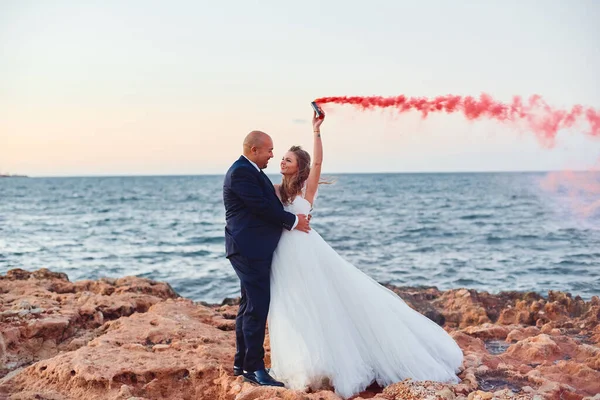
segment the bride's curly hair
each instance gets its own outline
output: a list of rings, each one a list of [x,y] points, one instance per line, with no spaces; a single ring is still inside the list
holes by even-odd
[[[298,165],[298,172],[288,179],[284,174],[280,188],[280,193],[282,204],[290,204],[295,198],[297,194],[301,193],[304,183],[309,178],[311,159],[310,154],[299,146],[292,146],[288,151],[293,152],[296,157]]]
[[[311,163],[311,157],[309,153],[300,146],[292,146],[288,151],[293,152],[296,157],[298,165],[298,172],[289,178],[284,175],[280,187],[280,192],[281,200],[284,205],[290,204],[302,190],[307,179],[308,179],[311,169],[310,167]],[[334,181],[320,180],[318,184],[332,184]]]

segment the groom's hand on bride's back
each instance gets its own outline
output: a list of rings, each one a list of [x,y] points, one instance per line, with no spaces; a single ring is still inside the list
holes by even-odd
[[[305,214],[297,214],[298,219],[298,223],[294,229],[299,230],[308,233],[310,230],[309,220]]]

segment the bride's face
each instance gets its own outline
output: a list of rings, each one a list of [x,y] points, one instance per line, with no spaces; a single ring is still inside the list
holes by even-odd
[[[298,164],[296,155],[292,152],[288,151],[284,156],[281,161],[280,167],[281,171],[280,171],[282,175],[291,176],[298,172]]]

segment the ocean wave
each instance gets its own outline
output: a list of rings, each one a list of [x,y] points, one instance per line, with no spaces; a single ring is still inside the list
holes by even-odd
[[[192,237],[187,239],[183,244],[186,245],[194,245],[209,244],[213,244],[224,243],[225,241],[224,236],[212,236],[210,237]]]
[[[338,175],[337,184],[321,187],[314,209],[312,225],[339,254],[358,268],[381,281],[434,285],[446,289],[460,286],[483,290],[522,289],[544,292],[555,287],[587,297],[600,293],[600,284],[597,277],[600,272],[600,231],[597,219],[578,220],[563,201],[558,208],[550,194],[538,192],[529,174],[376,174],[372,175]],[[3,182],[0,206],[0,273],[15,267],[31,269],[46,267],[66,271],[75,278],[91,278],[105,274],[131,275],[140,274],[170,282],[178,293],[197,299],[218,301],[239,291],[238,280],[224,253],[225,212],[222,203],[222,176],[190,176],[184,177],[42,178],[17,183]]]
[[[466,215],[459,217],[459,219],[466,220],[488,219],[495,217],[494,216],[493,214],[469,214],[467,215]]]

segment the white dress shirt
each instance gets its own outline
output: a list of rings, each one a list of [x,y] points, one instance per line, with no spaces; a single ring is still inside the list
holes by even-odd
[[[256,163],[249,159],[244,155],[243,156],[260,172],[261,172],[261,170]],[[295,222],[293,225],[291,230],[295,229],[298,223],[298,217],[299,216],[295,215]]]

